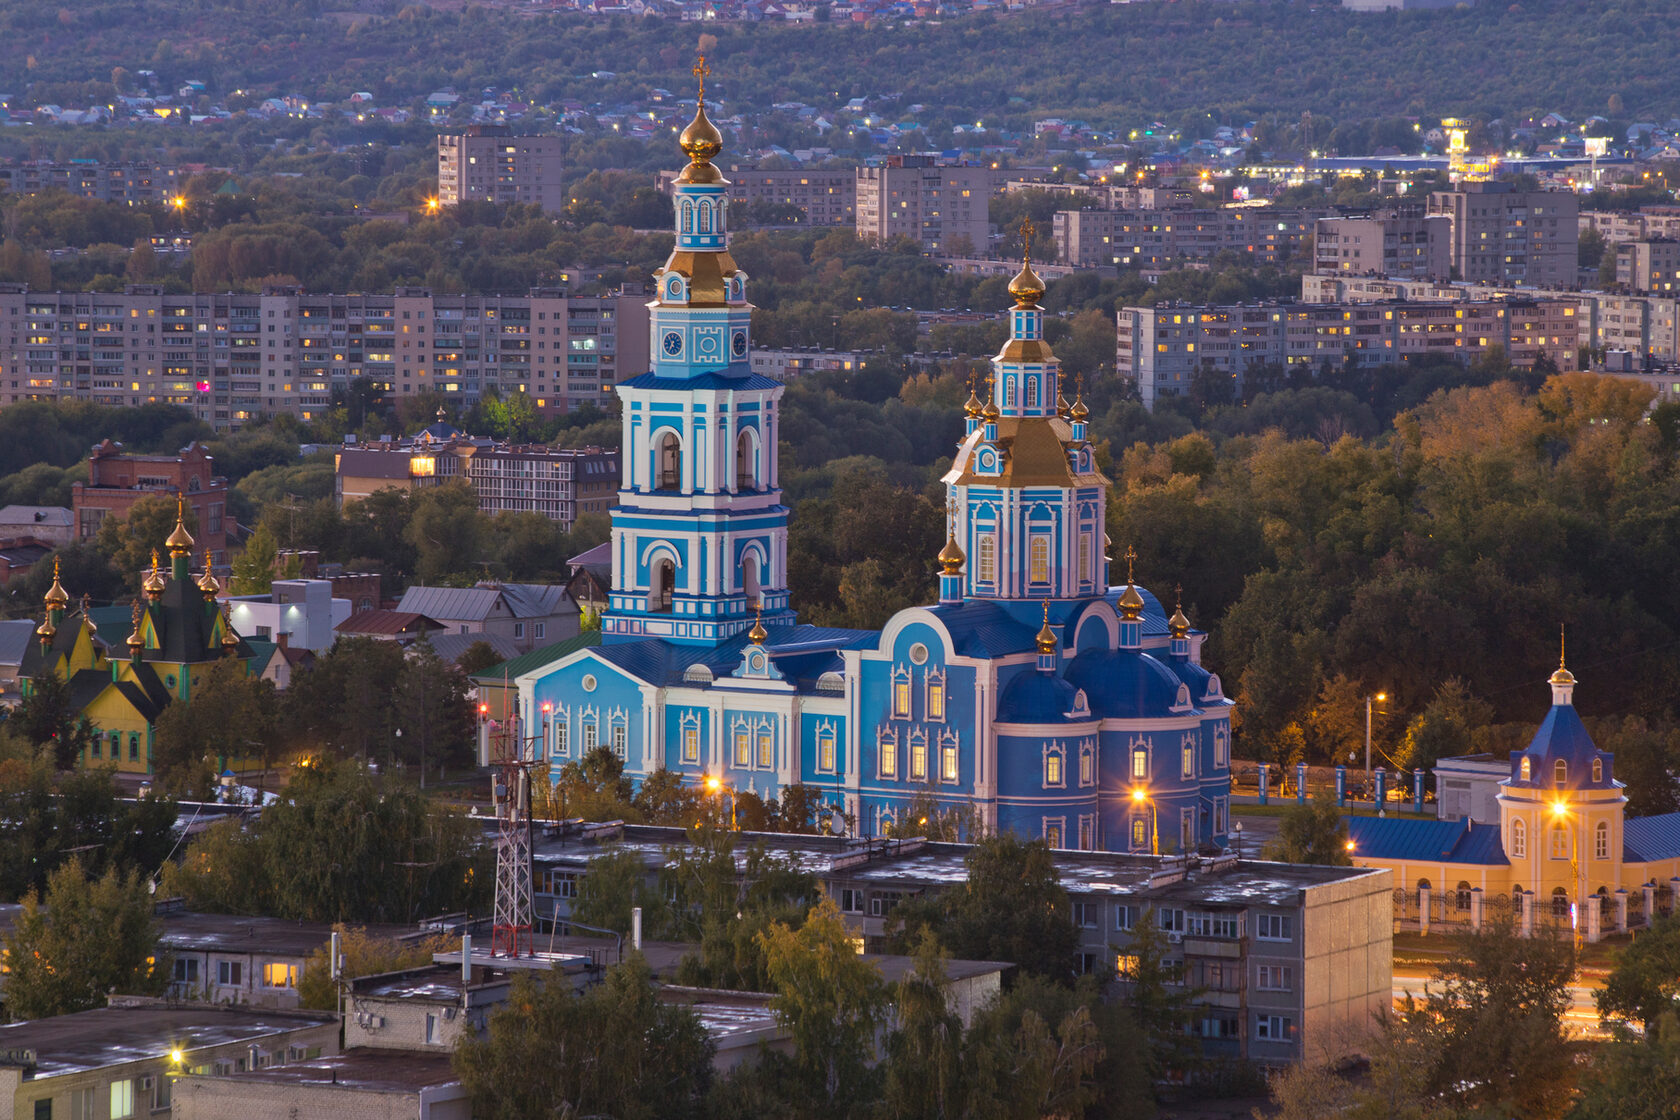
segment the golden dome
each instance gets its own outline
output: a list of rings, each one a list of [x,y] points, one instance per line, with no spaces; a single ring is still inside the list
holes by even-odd
[[[1143,599],[1133,584],[1129,583],[1117,602],[1124,620],[1135,621],[1140,618],[1145,605]]]
[[[1038,652],[1042,655],[1052,655],[1056,653],[1057,647],[1057,638],[1048,621],[1048,602],[1046,601],[1043,606],[1044,614],[1043,624],[1035,639]]]
[[[126,643],[132,654],[136,654],[143,648],[145,643],[141,628],[141,615],[142,609],[138,598],[133,601],[132,610],[132,627],[130,635],[126,638]]]
[[[1088,419],[1089,411],[1083,402],[1081,395],[1074,403],[1069,411],[1069,417],[1076,422],[1083,422]]]
[[[231,609],[229,604],[223,603],[223,635],[220,643],[225,651],[231,653],[238,647],[240,640],[232,627],[231,618]]]
[[[204,558],[204,571],[197,582],[197,587],[208,597],[215,597],[221,589],[219,582],[213,575],[210,549],[206,546]]]
[[[1031,267],[1030,262],[1024,261],[1023,267],[1010,282],[1008,288],[1009,294],[1017,300],[1017,306],[1021,308],[1033,308],[1045,292],[1046,286]]]
[[[1057,416],[1065,419],[1070,416],[1070,406],[1065,397],[1059,394],[1056,403]]]
[[[194,539],[184,526],[184,498],[178,494],[177,499],[177,524],[165,542],[172,556],[189,554],[195,543]]]
[[[762,645],[767,635],[767,631],[763,628],[761,618],[761,607],[755,613],[755,623],[748,633],[748,637],[751,644]]]
[[[970,418],[977,418],[981,416],[983,407],[977,396],[977,392],[972,382],[970,396],[964,405],[964,416]]]
[[[61,584],[60,579],[61,561],[59,556],[55,555],[54,560],[54,572],[53,583],[46,593],[44,598],[45,604],[49,610],[65,608],[69,602],[69,596]]]
[[[35,634],[45,642],[50,642],[56,635],[57,629],[52,623],[50,619],[46,619],[35,629]]]
[[[86,627],[91,636],[97,634],[98,628],[90,614],[89,600],[89,596],[84,594],[81,600],[81,613]]]
[[[1548,683],[1554,685],[1575,685],[1576,679],[1570,671],[1560,666],[1549,678]]]
[[[1187,638],[1191,627],[1189,620],[1183,613],[1181,604],[1175,608],[1175,612],[1168,621],[1171,636],[1178,639]]]
[[[954,534],[948,534],[947,541],[939,553],[937,558],[943,569],[945,575],[958,575],[966,561],[966,556],[963,550],[954,539]]]
[[[155,599],[161,596],[167,586],[167,582],[161,571],[158,553],[154,548],[152,555],[152,565],[143,582],[143,589],[149,598]]]
[[[988,400],[983,407],[981,415],[983,420],[990,422],[994,422],[998,420],[1000,416],[1000,411],[994,401]]]
[[[697,107],[695,117],[679,136],[679,145],[695,164],[707,164],[722,151],[722,135],[706,116],[703,100]]]

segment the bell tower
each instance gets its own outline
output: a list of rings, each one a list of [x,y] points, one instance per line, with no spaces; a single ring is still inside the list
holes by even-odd
[[[690,160],[676,181],[673,199],[676,241],[668,261],[654,274],[656,297],[649,305],[653,370],[616,386],[623,406],[623,485],[612,518],[614,587],[602,627],[605,642],[655,637],[695,645],[718,644],[751,627],[758,611],[769,625],[792,623],[786,580],[788,511],[782,503],[777,460],[781,382],[751,372],[749,363],[751,306],[745,296],[746,278],[727,248],[728,183],[712,162],[722,150],[722,136],[705,114],[705,81],[711,72],[702,55],[693,70],[700,88],[695,116],[678,140]]]

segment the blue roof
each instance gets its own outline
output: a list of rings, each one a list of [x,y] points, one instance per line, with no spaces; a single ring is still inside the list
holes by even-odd
[[[1374,859],[1451,863],[1471,865],[1508,865],[1498,825],[1459,821],[1447,821],[1398,817],[1351,817],[1346,821],[1355,856]]]
[[[1065,670],[1066,677],[1075,686],[1084,689],[1092,710],[1102,718],[1147,718],[1183,714],[1172,711],[1178,700],[1179,678],[1152,655],[1135,650],[1089,650],[1076,655]]]
[[[1596,759],[1610,760],[1610,755],[1599,752],[1572,703],[1554,703],[1525,751],[1512,757],[1512,784],[1554,786],[1555,762],[1566,762],[1566,788],[1574,789],[1588,787],[1608,788],[1613,782],[1610,767],[1605,765],[1601,782],[1591,783],[1591,764]],[[1520,758],[1526,754],[1531,761],[1532,781],[1524,784],[1520,779]]]
[[[733,674],[741,663],[748,640],[744,632],[717,646],[684,645],[657,639],[603,644],[595,649],[596,655],[639,679],[658,685],[681,685],[685,672],[696,663],[706,666],[716,678]],[[870,647],[879,639],[876,632],[798,625],[790,626],[768,626],[765,643],[773,662],[785,677],[812,688],[820,673],[839,668],[835,650]]]
[[[1077,716],[1071,715],[1076,707],[1078,690],[1073,684],[1055,674],[1034,669],[1020,673],[1003,689],[998,703],[997,721],[1007,723],[1036,724],[1057,724],[1073,722],[1087,722],[1092,718],[1086,711]]]
[[[782,386],[782,382],[746,371],[732,374],[728,369],[711,371],[689,378],[661,378],[650,372],[618,383],[618,388],[648,389],[681,392],[700,390],[730,391],[772,389]]]
[[[1624,860],[1634,862],[1653,862],[1680,857],[1680,813],[1668,813],[1646,817],[1625,819],[1623,828],[1624,844]]]
[[[983,599],[968,599],[959,604],[931,606],[927,609],[939,619],[950,635],[956,654],[967,657],[987,658],[1035,650],[1036,627],[1029,628],[1014,619],[996,602]]]

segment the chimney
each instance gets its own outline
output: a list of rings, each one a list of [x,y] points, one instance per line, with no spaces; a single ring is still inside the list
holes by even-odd
[[[276,644],[281,651],[286,651],[289,647],[289,641],[290,631],[281,631],[276,636]]]

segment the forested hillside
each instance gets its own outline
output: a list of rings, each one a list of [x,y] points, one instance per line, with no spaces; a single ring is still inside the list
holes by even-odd
[[[787,99],[827,105],[853,97],[899,93],[937,119],[1018,118],[1059,113],[1115,125],[1155,117],[1174,122],[1189,111],[1239,116],[1319,114],[1342,119],[1425,113],[1493,116],[1538,108],[1579,116],[1604,112],[1613,94],[1634,118],[1673,116],[1680,105],[1680,72],[1671,63],[1674,7],[1668,0],[1525,0],[1420,12],[1352,13],[1334,5],[1254,1],[1104,4],[1065,13],[988,14],[924,25],[707,24],[718,40],[714,89],[724,99],[759,109]],[[407,103],[435,88],[518,87],[540,103],[565,98],[611,103],[661,87],[684,90],[697,29],[676,21],[563,14],[532,16],[474,7],[460,13],[378,0],[353,6],[305,0],[86,0],[70,6],[8,4],[0,12],[0,87],[24,95],[35,82],[55,93],[75,93],[66,83],[109,83],[112,67],[155,69],[168,89],[192,77],[209,82],[211,95],[295,93],[333,101],[366,89],[382,104]]]

